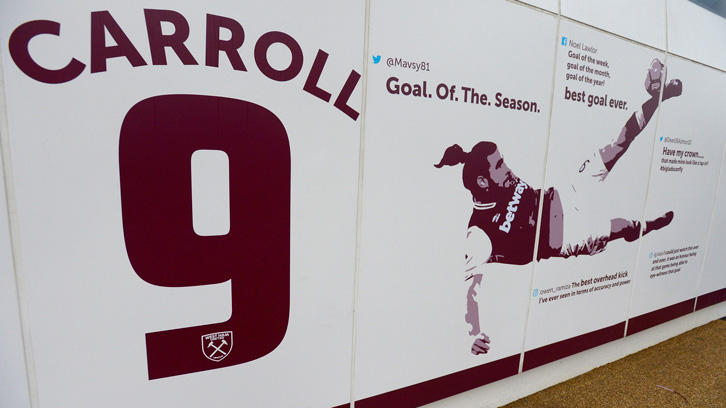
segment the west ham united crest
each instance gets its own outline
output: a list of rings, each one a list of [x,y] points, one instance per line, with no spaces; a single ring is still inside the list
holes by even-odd
[[[209,359],[216,362],[222,360],[231,352],[233,344],[233,334],[230,330],[226,332],[221,332],[208,334],[201,336],[203,354]]]

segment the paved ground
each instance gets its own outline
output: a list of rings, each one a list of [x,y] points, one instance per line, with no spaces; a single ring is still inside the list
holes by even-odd
[[[726,320],[722,319],[710,323],[615,362],[600,367],[590,372],[507,405],[506,408],[603,408],[663,408],[696,407],[721,408],[726,407]]]

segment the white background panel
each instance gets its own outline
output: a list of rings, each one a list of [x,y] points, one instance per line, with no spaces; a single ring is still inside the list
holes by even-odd
[[[701,280],[699,295],[707,294],[720,289],[726,288],[726,276],[723,272],[723,266],[726,262],[726,253],[723,249],[726,244],[726,185],[726,168],[722,161],[717,195],[710,227],[710,233]],[[726,73],[710,70],[707,79],[712,82],[712,87],[717,90],[726,90]],[[711,123],[713,134],[726,134],[726,124],[723,120],[719,121],[717,115]]]
[[[214,403],[247,407],[333,406],[349,400],[356,212],[360,124],[332,106],[302,90],[318,49],[330,54],[317,85],[336,97],[352,70],[362,72],[364,4],[341,5],[322,1],[314,4],[290,2],[180,5],[176,2],[154,3],[154,8],[180,12],[190,24],[190,37],[185,44],[201,65],[184,67],[176,56],[167,50],[168,65],[152,67],[142,3],[90,2],[58,5],[52,1],[25,7],[3,3],[0,7],[2,44],[7,44],[12,29],[29,20],[46,19],[61,22],[61,36],[41,35],[31,42],[30,52],[40,64],[60,68],[72,57],[90,64],[89,25],[91,11],[108,10],[149,65],[133,69],[124,57],[109,60],[107,72],[90,74],[89,67],[74,81],[52,86],[31,80],[14,65],[5,48],[3,54],[21,243],[41,406],[64,407],[93,406],[168,406],[193,407]],[[280,118],[289,136],[292,162],[291,219],[291,295],[290,320],[285,339],[275,351],[253,362],[221,369],[151,381],[147,379],[144,333],[227,320],[230,313],[229,282],[203,287],[175,288],[156,287],[141,280],[134,272],[127,257],[123,237],[119,188],[118,150],[120,125],[129,108],[143,99],[162,94],[202,94],[246,100],[269,109]],[[253,54],[255,42],[268,31],[282,31],[298,41],[305,57],[301,73],[289,82],[275,82],[258,71]],[[233,18],[243,26],[246,39],[239,52],[248,72],[234,71],[223,54],[218,68],[204,66],[206,13]],[[272,46],[269,59],[281,67],[290,59],[282,47]],[[361,82],[348,103],[360,112]]]
[[[564,214],[565,236],[569,228],[578,232],[575,239],[609,235],[611,218],[639,220],[643,213],[655,128],[655,115],[617,162],[603,181],[593,181],[592,169],[602,165],[599,149],[616,141],[626,123],[635,112],[643,110],[641,105],[652,97],[643,86],[651,62],[656,58],[663,60],[663,54],[575,23],[563,21],[560,28],[560,42],[554,92],[554,101],[545,185],[555,186],[560,193]],[[526,348],[530,350],[623,322],[627,314],[632,277],[635,270],[638,243],[625,243],[622,239],[608,243],[603,253],[566,258],[554,258],[539,262],[536,267],[533,289],[540,293],[536,296],[532,293]],[[595,279],[614,275],[627,271],[628,277],[605,280],[598,284]],[[625,284],[600,290],[594,288],[616,282]],[[611,101],[625,101],[624,107],[610,107]],[[551,296],[571,295],[549,301]],[[592,60],[606,61],[607,65],[601,65]],[[592,290],[592,292],[577,294],[579,290]],[[579,95],[573,101],[572,92]],[[605,81],[597,86],[595,80]],[[605,106],[598,104],[597,100],[605,102]]]
[[[514,173],[536,189],[542,181],[556,30],[556,18],[504,1],[470,1],[439,8],[408,1],[395,3],[376,1],[371,6],[370,56],[382,56],[379,64],[369,63],[369,74],[365,150],[360,279],[359,290],[355,398],[360,399],[521,353],[532,264],[521,266],[486,264],[484,281],[479,296],[482,330],[492,338],[490,354],[475,356],[469,352],[473,339],[468,336],[469,328],[464,319],[468,282],[464,282],[465,236],[472,210],[472,196],[462,185],[462,166],[435,168],[448,147],[457,143],[467,152],[479,141],[495,141]],[[385,85],[394,76],[402,83],[426,84],[431,98],[392,94]],[[539,113],[495,107],[498,92],[506,96],[537,102]],[[462,87],[472,87],[488,96],[491,106],[465,102]],[[435,89],[439,84],[456,85],[455,100],[440,100]],[[395,66],[395,58],[430,64],[430,72]],[[507,33],[507,41],[490,41]],[[517,29],[512,31],[511,21],[517,21]],[[387,58],[393,58],[393,66],[388,66]],[[440,29],[430,30],[434,21]]]
[[[726,71],[726,48],[723,40],[726,36],[726,19],[711,12],[686,0],[668,0],[668,52],[676,54]]]
[[[520,2],[527,4],[549,11],[553,13],[558,13],[559,4],[557,0],[520,0]]]
[[[25,363],[25,357],[22,338],[15,272],[9,224],[4,172],[3,166],[0,164],[0,311],[0,360],[2,364],[0,371],[0,381],[3,385],[0,395],[0,406],[24,408],[30,407],[29,392]],[[4,101],[0,100],[0,112],[3,110]],[[0,132],[4,132],[2,125],[2,119],[0,119]]]
[[[724,146],[723,117],[719,101],[723,100],[722,91],[713,85],[722,82],[723,73],[676,57],[669,57],[667,64],[669,80],[679,78],[683,84],[682,96],[664,102],[661,106],[645,218],[652,219],[668,211],[674,211],[674,221],[665,229],[643,237],[640,248],[639,261],[629,317],[637,316],[696,297],[701,272]],[[683,151],[683,158],[666,154],[665,149]],[[699,158],[688,157],[686,152],[698,152]],[[676,163],[664,163],[663,160],[676,160]],[[681,170],[663,171],[668,167]]]
[[[723,250],[726,245],[726,186],[723,185],[726,180],[726,169],[722,162],[718,189],[710,229],[707,251],[705,257],[699,290],[699,296],[726,288],[726,273],[723,272],[723,267],[726,263],[726,251]],[[721,78],[717,82],[721,83],[720,89],[726,88],[726,74],[719,72],[715,73]]]
[[[643,0],[634,2],[626,0],[613,0],[605,2],[594,0],[561,0],[561,10],[562,16],[571,18],[593,26],[662,50],[666,49],[666,0]]]

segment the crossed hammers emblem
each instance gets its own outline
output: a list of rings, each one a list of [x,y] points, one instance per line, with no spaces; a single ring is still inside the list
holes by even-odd
[[[218,362],[227,357],[231,352],[233,345],[233,335],[232,331],[224,331],[226,332],[211,333],[201,336],[201,345],[202,351],[205,357],[215,362]]]
[[[213,341],[210,341],[207,347],[208,348],[214,348],[214,351],[209,355],[210,359],[212,357],[218,352],[225,356],[228,354],[221,350],[222,346],[227,345],[229,344],[225,341],[227,340],[222,339],[222,341],[219,347],[215,346]]]

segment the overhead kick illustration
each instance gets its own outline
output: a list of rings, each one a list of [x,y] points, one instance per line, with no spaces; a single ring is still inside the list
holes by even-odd
[[[447,148],[437,168],[463,164],[463,185],[471,192],[474,203],[466,238],[465,279],[471,281],[466,297],[467,303],[466,322],[472,326],[469,335],[475,337],[470,351],[475,355],[489,352],[491,339],[480,329],[479,308],[476,296],[488,263],[524,265],[536,260],[558,257],[566,258],[581,255],[595,255],[605,250],[608,243],[621,238],[631,243],[642,236],[668,226],[675,215],[670,211],[655,219],[646,221],[644,227],[639,221],[621,218],[605,219],[595,211],[588,211],[586,191],[604,181],[617,162],[649,122],[658,107],[661,85],[665,82],[666,72],[662,63],[656,58],[649,67],[645,82],[645,89],[651,97],[627,120],[617,139],[601,148],[572,168],[571,188],[548,188],[543,194],[513,174],[506,164],[495,143],[487,141],[478,142],[467,154],[458,144]],[[678,96],[683,92],[681,80],[675,79],[667,83],[662,91],[662,101]],[[539,241],[535,258],[535,240],[540,199],[543,205]]]

